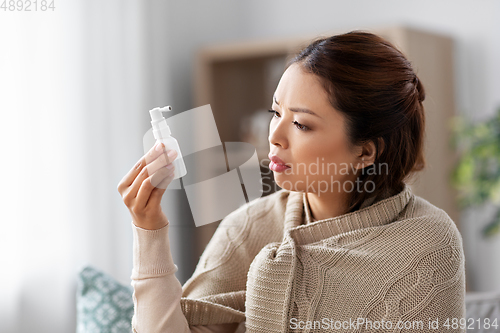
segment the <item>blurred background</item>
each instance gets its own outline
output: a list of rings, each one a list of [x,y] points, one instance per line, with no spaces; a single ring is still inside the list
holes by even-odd
[[[78,0],[34,3],[27,12],[27,1],[3,1],[0,10],[0,78],[2,206],[0,237],[0,331],[8,333],[76,332],[77,324],[77,293],[81,293],[81,269],[90,265],[108,277],[107,282],[129,287],[132,267],[132,239],[131,218],[116,188],[122,178],[143,154],[142,137],[150,127],[149,109],[170,104],[176,113],[207,104],[211,105],[222,142],[243,141],[253,143],[261,160],[267,157],[267,126],[271,115],[265,114],[287,59],[313,38],[360,29],[381,34],[403,51],[412,62],[427,91],[425,106],[428,119],[427,155],[430,166],[412,186],[415,192],[444,210],[454,219],[462,235],[466,254],[467,288],[471,293],[500,291],[500,236],[498,232],[498,201],[499,185],[499,164],[493,164],[487,178],[474,178],[474,162],[486,156],[499,160],[498,127],[485,129],[500,109],[500,2],[493,0],[398,1],[394,0],[320,1],[229,1]],[[184,193],[179,189],[165,192],[162,205],[171,221],[170,238],[174,260],[179,268],[176,275],[182,284],[190,277],[200,255],[218,223],[195,227]],[[453,146],[453,128],[462,128],[460,138],[481,137],[489,143],[489,148],[473,155],[470,144]],[[457,115],[481,127],[449,125]],[[271,179],[264,179],[266,195],[274,191]],[[458,198],[473,194],[481,198],[464,203]],[[100,316],[110,318],[117,312],[108,307]],[[203,140],[203,133],[193,133],[192,140]],[[92,331],[80,326],[78,332]]]

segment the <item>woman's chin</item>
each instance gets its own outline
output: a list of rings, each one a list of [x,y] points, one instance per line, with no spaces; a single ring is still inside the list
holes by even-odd
[[[282,173],[274,172],[274,178],[276,185],[283,189],[291,191],[296,191],[301,192],[305,190],[304,185],[305,183],[306,182],[300,179],[294,179],[294,177],[287,176],[286,174]]]

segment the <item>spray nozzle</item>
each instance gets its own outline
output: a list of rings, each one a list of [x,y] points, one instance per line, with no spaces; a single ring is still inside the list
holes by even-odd
[[[173,110],[171,106],[166,106],[162,108],[157,107],[149,111],[152,121],[161,121],[163,118],[161,112],[169,111]]]
[[[149,111],[152,120],[151,123],[152,124],[154,137],[157,139],[165,137],[170,136],[171,132],[164,117],[163,117],[161,112],[164,111],[169,111],[173,110],[171,106],[166,106],[162,108],[157,107]]]

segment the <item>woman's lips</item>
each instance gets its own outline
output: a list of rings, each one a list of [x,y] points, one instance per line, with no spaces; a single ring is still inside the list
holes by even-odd
[[[291,168],[285,165],[279,164],[274,163],[276,162],[271,161],[269,165],[269,168],[273,171],[277,172],[281,172],[286,171],[284,170]]]
[[[269,157],[271,161],[269,165],[269,168],[273,171],[278,172],[282,172],[285,170],[291,168],[285,164],[285,162],[275,155],[274,155],[270,153],[268,156]]]

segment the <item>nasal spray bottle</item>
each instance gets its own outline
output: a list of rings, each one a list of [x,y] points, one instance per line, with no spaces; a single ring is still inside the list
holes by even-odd
[[[149,111],[152,121],[151,121],[153,132],[154,137],[157,141],[156,143],[160,142],[164,144],[167,151],[174,149],[177,153],[177,157],[173,162],[174,168],[174,179],[176,179],[185,176],[187,172],[180,148],[176,139],[171,136],[171,132],[166,120],[161,113],[163,111],[170,111],[172,110],[171,106],[167,106],[163,108],[155,108]]]

